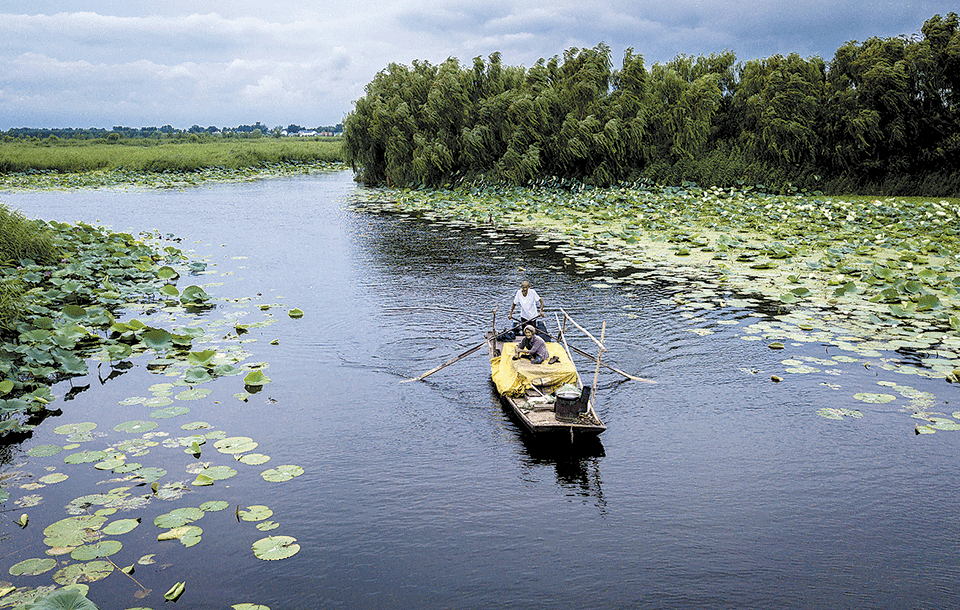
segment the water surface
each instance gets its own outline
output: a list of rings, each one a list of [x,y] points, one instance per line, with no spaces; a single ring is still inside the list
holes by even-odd
[[[882,391],[875,382],[887,379],[937,394],[939,411],[957,410],[955,386],[853,363],[838,366],[843,374],[794,375],[775,385],[769,377],[786,357],[831,357],[829,345],[797,344],[780,353],[742,336],[759,313],[745,309],[682,310],[669,297],[693,281],[665,268],[632,290],[593,287],[597,280],[569,271],[562,258],[532,239],[401,215],[357,213],[344,203],[356,187],[347,172],[173,191],[4,193],[0,199],[29,216],[175,234],[217,273],[180,281],[215,284],[205,289],[220,300],[208,317],[244,320],[256,314],[230,298],[282,304],[276,324],[251,333],[251,361],[268,361],[271,383],[245,403],[232,396],[243,389],[239,378],[221,378],[187,416],[159,422],[175,436],[181,423],[203,419],[233,435],[253,436],[273,464],[299,464],[307,473],[284,484],[267,484],[254,469],[173,502],[154,502],[138,513],[145,523],[125,539],[119,566],[156,552],[158,563],[135,573],[153,596],[136,601],[136,587],[119,573],[91,586],[90,597],[101,607],[160,606],[162,592],[176,581],[188,582],[182,602],[193,608],[221,608],[246,601],[278,608],[879,608],[945,608],[960,604],[956,457],[960,432],[916,436],[902,401],[879,405],[857,403],[853,393]],[[400,384],[481,341],[496,306],[500,327],[521,279],[530,279],[551,312],[561,306],[596,334],[606,320],[610,362],[658,383],[629,382],[605,370],[600,373],[596,408],[609,428],[599,443],[576,448],[538,444],[525,436],[493,395],[483,351],[418,383]],[[116,423],[148,417],[144,407],[117,404],[163,380],[138,360],[126,374],[101,384],[94,373],[71,384],[90,384],[10,456],[3,469],[41,476],[51,464],[72,475],[70,481],[35,492],[12,489],[8,507],[22,494],[42,493],[43,504],[29,509],[32,526],[22,533],[3,520],[5,566],[43,553],[42,528],[65,515],[62,506],[108,476],[90,467],[65,469],[60,457],[29,459],[22,453],[34,445],[65,442],[51,428],[64,422],[97,421],[111,443]],[[268,504],[281,527],[271,533],[295,536],[303,549],[292,559],[268,563],[253,558],[249,544],[265,535],[233,517],[233,505]],[[228,500],[232,509],[203,517],[204,540],[192,549],[156,541],[155,515],[212,499]],[[179,479],[193,457],[159,449],[149,454]],[[832,422],[815,414],[822,407],[859,408],[865,417]],[[300,321],[282,315],[291,306],[306,312]],[[17,583],[50,584],[49,574]],[[575,358],[585,376],[594,375],[583,358]],[[201,458],[228,463],[211,449]],[[706,337],[689,331],[699,327],[716,331]]]

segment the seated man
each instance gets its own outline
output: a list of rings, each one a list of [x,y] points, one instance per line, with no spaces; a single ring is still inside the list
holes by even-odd
[[[550,356],[545,342],[541,337],[536,334],[533,326],[528,325],[523,328],[524,338],[519,345],[513,358],[515,360],[523,357],[530,358],[533,364],[540,364]]]

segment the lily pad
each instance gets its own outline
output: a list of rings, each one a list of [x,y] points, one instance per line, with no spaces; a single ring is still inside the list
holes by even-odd
[[[36,558],[24,560],[15,564],[9,568],[8,573],[14,576],[20,576],[25,575],[30,576],[34,576],[42,574],[56,567],[58,561],[54,558]]]
[[[151,412],[150,416],[159,419],[165,419],[183,415],[190,412],[190,408],[179,406],[174,406],[155,410]]]
[[[144,433],[156,428],[158,426],[157,422],[134,420],[119,424],[113,428],[115,431],[136,434]]]
[[[259,445],[249,437],[229,437],[220,440],[213,444],[215,448],[222,453],[230,454],[245,453],[251,451]]]
[[[122,543],[114,540],[104,540],[78,547],[71,552],[71,558],[78,561],[87,561],[100,558],[108,557],[120,551],[122,547]]]
[[[239,461],[245,464],[252,465],[260,465],[265,463],[269,461],[270,457],[266,455],[257,453],[251,453],[239,457]]]
[[[200,542],[203,530],[199,526],[186,525],[184,526],[176,527],[166,532],[159,534],[157,539],[158,541],[173,540],[178,540],[186,547],[194,546]]]
[[[79,515],[60,520],[46,527],[43,532],[45,537],[44,543],[52,547],[74,547],[96,541],[99,537],[98,531],[108,519],[104,516],[92,515]]]
[[[69,478],[68,474],[56,472],[44,476],[37,480],[46,485],[59,483],[68,479]]]
[[[854,398],[863,402],[877,404],[884,404],[892,401],[896,399],[896,397],[888,394],[880,393],[873,393],[861,392],[854,395]]]
[[[266,519],[273,515],[273,511],[266,506],[260,505],[253,505],[244,510],[238,510],[237,514],[241,520],[251,522],[261,521]]]
[[[98,424],[91,422],[84,422],[80,423],[65,424],[54,428],[54,432],[61,435],[70,435],[89,432],[96,428]]]
[[[121,535],[129,532],[136,528],[140,523],[140,519],[134,519],[122,519],[111,522],[105,526],[102,530],[105,535]]]
[[[244,386],[261,386],[272,381],[260,370],[255,370],[247,374],[244,378]]]
[[[45,457],[57,454],[64,449],[60,446],[59,445],[47,445],[40,445],[33,447],[27,451],[27,455],[34,457]]]
[[[282,482],[287,481],[295,477],[302,475],[304,471],[302,467],[294,465],[282,465],[275,468],[264,471],[261,475],[264,480],[272,482]]]
[[[154,526],[165,528],[176,528],[190,523],[203,517],[205,513],[200,508],[190,507],[179,508],[159,516],[154,519]]]
[[[176,399],[181,400],[197,400],[205,397],[210,394],[211,390],[202,388],[193,388],[195,389],[186,390],[181,392],[176,395]]]
[[[97,462],[107,457],[107,453],[104,451],[95,451],[89,450],[75,453],[69,455],[64,458],[64,462],[68,464],[75,464]]]
[[[223,510],[229,507],[229,503],[225,501],[207,501],[200,505],[200,509],[206,512],[215,512]]]
[[[254,542],[252,546],[254,554],[258,559],[270,561],[279,560],[291,557],[300,551],[300,546],[293,537],[287,536],[270,536]]]

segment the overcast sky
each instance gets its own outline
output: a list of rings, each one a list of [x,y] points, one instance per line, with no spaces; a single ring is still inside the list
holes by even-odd
[[[0,4],[0,130],[16,127],[58,127],[227,126],[262,122],[272,127],[294,123],[307,127],[340,123],[373,76],[392,62],[409,65],[415,58],[437,63],[453,56],[465,64],[500,50],[504,64],[530,66],[538,59],[560,55],[570,47],[593,47],[602,41],[611,47],[616,68],[626,48],[633,47],[649,65],[670,60],[678,54],[698,55],[731,50],[741,60],[795,52],[805,57],[816,55],[828,60],[844,41],[917,34],[926,18],[958,10],[956,0],[734,0],[575,0],[567,2],[397,0],[354,0],[347,2],[317,2],[309,0],[201,0],[183,1],[3,0]]]

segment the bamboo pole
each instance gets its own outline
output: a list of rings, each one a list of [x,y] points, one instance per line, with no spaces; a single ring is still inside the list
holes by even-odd
[[[602,325],[601,332],[601,341],[600,339],[601,346],[598,350],[597,361],[597,365],[595,371],[593,386],[593,390],[594,394],[596,393],[599,373],[601,362],[601,357],[604,350],[602,346],[602,342],[604,338],[605,332],[605,320]]]
[[[574,320],[560,307],[561,312],[564,314],[565,318],[569,320],[573,325],[588,336],[592,340],[597,344],[600,349],[606,351],[606,349],[602,342],[603,341],[598,340],[588,331],[582,327]]]
[[[583,385],[578,371],[574,362],[573,361],[569,346],[567,344],[566,338],[565,334],[561,333],[561,338],[562,340],[569,359],[577,377],[578,385],[581,389]],[[555,318],[559,327],[560,324],[555,312]]]

